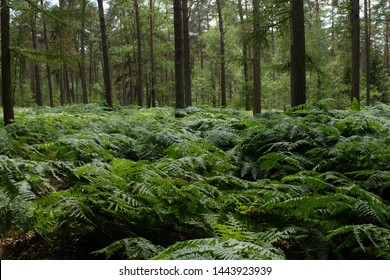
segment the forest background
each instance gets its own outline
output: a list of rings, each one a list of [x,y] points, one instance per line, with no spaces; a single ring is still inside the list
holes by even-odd
[[[10,61],[13,104],[17,106],[45,105],[52,106],[79,103],[102,102],[112,106],[112,102],[123,105],[134,104],[142,107],[171,106],[181,107],[207,105],[218,107],[228,106],[250,110],[259,100],[253,101],[253,96],[261,95],[261,107],[267,109],[281,109],[290,104],[291,95],[290,88],[290,54],[294,29],[290,23],[293,16],[291,3],[304,2],[304,27],[296,32],[303,34],[306,68],[305,101],[314,102],[327,98],[334,98],[334,108],[347,108],[351,102],[352,77],[355,67],[360,78],[359,86],[364,90],[357,96],[368,104],[372,101],[387,102],[389,97],[389,3],[385,1],[329,1],[207,1],[203,0],[178,2],[182,11],[180,18],[182,36],[175,36],[174,11],[171,1],[126,1],[122,0],[102,1],[32,1],[8,1],[11,9],[10,26]],[[184,92],[189,95],[184,106],[179,106],[175,97],[176,68],[177,46],[181,46],[183,81]],[[352,48],[352,3],[357,3],[360,17],[358,36],[360,44]],[[358,65],[352,66],[351,52],[358,48]],[[182,37],[181,45],[176,45],[176,37]],[[100,12],[97,4],[102,4]]]

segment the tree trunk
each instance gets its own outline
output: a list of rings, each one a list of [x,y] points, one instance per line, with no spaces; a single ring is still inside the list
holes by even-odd
[[[370,29],[369,31],[370,21],[369,14],[368,12],[370,8],[368,1],[369,0],[364,0],[364,7],[365,27],[365,66],[366,86],[366,105],[369,106],[370,104],[370,54],[371,50],[370,35]]]
[[[176,108],[184,109],[185,107],[184,85],[183,68],[183,44],[182,33],[183,35],[182,28],[182,15],[181,8],[182,10],[181,0],[174,0],[174,35],[175,57],[175,98]]]
[[[259,0],[253,0],[253,31],[254,35],[253,46],[253,56],[254,54],[253,63],[253,83],[254,87],[253,98],[253,115],[261,114],[261,83],[260,52],[260,43],[259,45],[260,37],[259,39],[260,33],[259,10]]]
[[[190,47],[189,24],[188,1],[189,0],[182,0],[183,18],[183,48],[184,80],[185,103],[186,108],[187,107],[192,106],[192,96],[191,75],[191,68],[190,51]]]
[[[86,82],[85,51],[85,17],[87,1],[83,0],[81,4],[81,21],[80,42],[80,55],[79,72],[81,84],[83,101],[84,104],[88,104],[87,82]]]
[[[38,63],[34,62],[34,78],[35,80],[34,85],[35,87],[33,91],[35,94],[35,99],[38,106],[43,106],[43,95],[41,85],[41,76],[40,67]],[[36,50],[38,49],[37,41],[36,22],[36,14],[35,11],[31,18],[31,29],[32,41],[33,49]]]
[[[220,36],[220,77],[221,97],[221,105],[223,108],[226,107],[226,79],[225,60],[225,52],[224,31],[223,19],[222,10],[222,6],[221,1],[223,0],[216,0],[218,13],[218,17]]]
[[[106,102],[109,107],[113,107],[112,93],[111,78],[110,68],[109,55],[108,36],[106,30],[105,16],[104,15],[103,0],[98,0],[98,4],[100,24],[101,38],[102,43],[103,63],[103,77],[104,81],[105,91]]]
[[[290,51],[291,51],[290,63],[291,69],[290,68],[291,74],[291,106],[295,107],[306,103],[306,63],[305,40],[304,13],[303,0],[291,0],[292,19],[291,32],[292,32],[291,47]]]
[[[54,107],[54,102],[53,89],[52,82],[51,69],[49,64],[46,64],[46,68],[48,84],[49,96],[50,107]],[[49,45],[48,41],[47,26],[46,21],[47,20],[43,19],[43,30],[45,49],[47,51],[49,51]],[[42,9],[44,6],[43,0],[40,1]]]
[[[385,40],[384,57],[384,61],[385,69],[389,75],[390,73],[390,66],[389,51],[389,47],[390,29],[390,16],[388,16],[386,17],[385,30]],[[390,7],[390,4],[389,5]]]
[[[150,103],[151,107],[155,107],[156,105],[156,93],[155,89],[156,81],[155,64],[154,49],[154,17],[153,0],[150,0],[149,4],[150,4],[149,10],[150,14],[150,53],[151,73],[151,90],[150,97],[151,101]]]
[[[250,96],[248,86],[249,79],[248,78],[248,64],[247,59],[248,55],[247,44],[246,40],[242,40],[242,46],[243,50],[242,53],[243,65],[244,83],[245,103],[245,108],[246,110],[250,110]],[[241,0],[239,0],[238,5],[238,9],[240,20],[240,22],[242,26],[242,32],[245,33],[246,31],[244,20],[244,14]]]
[[[351,44],[352,52],[352,87],[351,98],[352,100],[356,99],[356,100],[360,105],[360,29],[359,6],[359,0],[351,0],[351,38],[352,40]]]
[[[60,68],[58,71],[58,79],[60,90],[60,98],[61,106],[64,106],[65,104],[66,95],[65,90],[65,66],[63,61]],[[64,33],[62,29],[60,29],[59,34],[59,45],[60,53],[63,54],[64,54]],[[59,0],[59,7],[62,12],[64,9],[64,0]]]
[[[142,67],[142,46],[141,27],[138,0],[134,0],[134,4],[136,17],[136,27],[137,47],[137,103],[139,107],[143,107],[143,96]]]
[[[1,72],[2,80],[2,101],[4,121],[4,125],[7,125],[13,123],[15,118],[14,116],[13,101],[12,91],[11,76],[11,70],[10,43],[10,15],[9,8],[7,0],[1,0],[1,64],[2,74]]]

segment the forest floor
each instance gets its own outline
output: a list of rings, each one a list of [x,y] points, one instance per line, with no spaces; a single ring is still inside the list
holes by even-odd
[[[69,260],[92,259],[94,257],[90,255],[91,249],[86,240],[77,240],[72,244],[67,243],[65,244],[57,237],[52,237],[52,242],[49,243],[43,238],[36,233],[31,231],[24,234],[15,236],[3,237],[0,240],[0,259],[5,260]]]
[[[175,115],[175,110],[167,108],[142,109],[117,107],[114,111],[95,104],[57,108],[16,108],[16,123],[0,129],[0,259],[390,259],[390,106],[381,104],[359,111],[330,110],[326,101],[303,108],[281,112],[266,112],[254,118],[246,112],[229,109],[189,108]]]

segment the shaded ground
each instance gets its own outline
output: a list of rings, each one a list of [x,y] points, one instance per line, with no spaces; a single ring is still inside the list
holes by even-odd
[[[89,254],[93,245],[85,240],[76,239],[71,242],[63,243],[58,236],[53,236],[46,240],[31,231],[23,235],[8,237],[4,237],[0,239],[0,259],[5,260],[63,260],[94,259],[94,256]]]

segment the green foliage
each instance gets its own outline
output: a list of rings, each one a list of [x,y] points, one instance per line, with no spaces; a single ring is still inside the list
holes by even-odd
[[[19,234],[33,230],[49,242],[52,235],[65,244],[79,240],[90,240],[95,256],[102,258],[153,259],[389,259],[390,198],[389,171],[390,154],[389,143],[390,114],[388,106],[380,104],[368,110],[352,111],[329,110],[324,101],[309,107],[304,107],[282,113],[270,112],[254,118],[245,113],[227,109],[187,108],[182,118],[175,118],[173,109],[143,109],[117,108],[113,112],[96,105],[51,108],[17,109],[18,122],[0,129],[0,136],[4,141],[0,143],[0,196],[1,232]]]

